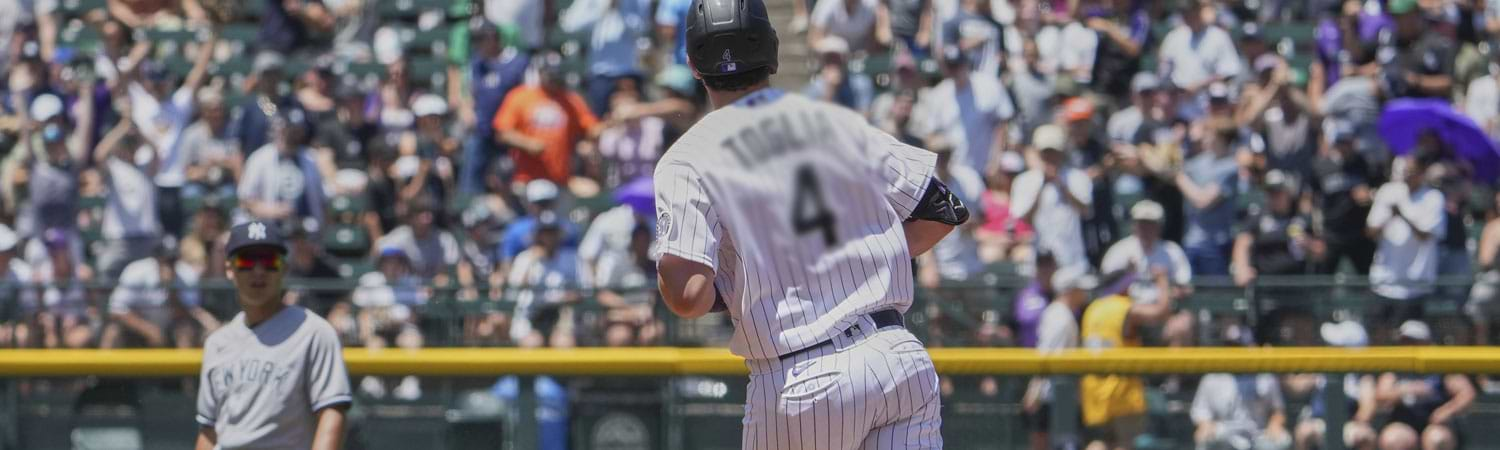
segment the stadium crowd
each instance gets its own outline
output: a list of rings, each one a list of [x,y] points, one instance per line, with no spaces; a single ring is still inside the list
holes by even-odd
[[[651,175],[657,157],[710,108],[685,61],[681,29],[689,0],[455,0],[400,2],[357,0],[118,0],[96,1],[21,0],[0,3],[0,264],[7,282],[0,347],[194,347],[226,317],[211,311],[209,285],[225,275],[221,242],[229,225],[251,218],[279,222],[293,237],[288,274],[336,288],[292,290],[287,298],[327,316],[351,346],[419,348],[430,335],[422,316],[428,303],[508,301],[514,309],[466,309],[461,335],[467,345],[573,346],[659,344],[666,329],[655,312]],[[891,135],[939,154],[939,175],[978,214],[918,262],[917,281],[943,301],[969,296],[960,287],[996,270],[1031,279],[1005,311],[986,311],[979,332],[990,344],[1059,348],[1141,345],[1206,345],[1196,313],[1173,304],[1192,295],[1196,281],[1221,277],[1241,287],[1268,276],[1345,273],[1368,278],[1375,315],[1322,324],[1293,288],[1265,288],[1260,294],[1281,301],[1271,314],[1303,344],[1352,345],[1434,342],[1423,307],[1438,298],[1462,302],[1471,343],[1488,344],[1500,299],[1500,196],[1494,193],[1500,112],[1500,2],[1475,0],[1178,0],[800,0],[781,36],[783,48],[809,48],[807,61],[783,60],[783,73],[809,73],[796,90],[857,110]],[[1200,448],[1313,448],[1324,428],[1319,407],[1287,412],[1281,393],[1305,396],[1325,385],[1319,377],[1215,376],[1162,382],[1168,391],[1198,386],[1191,412]],[[1388,374],[1344,383],[1358,409],[1345,437],[1366,448],[1454,448],[1458,439],[1449,426],[1479,389],[1465,376],[1420,378]],[[1116,446],[1127,446],[1141,431],[1143,379],[1090,377],[1083,382],[1085,424]],[[1420,128],[1401,145],[1388,139],[1387,118],[1402,101],[1423,107],[1415,117],[1467,118],[1484,145]],[[1210,332],[1213,345],[1279,345],[1277,330],[1225,322]],[[1033,418],[1045,417],[1048,383],[1037,379],[1023,402]],[[1474,275],[1472,289],[1440,289],[1438,275]],[[594,302],[604,317],[584,328],[572,305]],[[406,378],[392,395],[420,396],[416,378]],[[361,389],[384,396],[384,383],[370,378]]]

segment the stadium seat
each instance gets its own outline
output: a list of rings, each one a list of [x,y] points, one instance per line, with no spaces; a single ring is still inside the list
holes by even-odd
[[[439,11],[446,12],[451,5],[450,0],[391,0],[379,2],[378,13],[385,20],[396,20],[413,18],[427,11]]]
[[[365,274],[375,270],[374,264],[365,258],[352,258],[338,261],[335,265],[341,277],[347,279],[356,279]]]
[[[224,25],[220,35],[222,39],[234,42],[241,42],[251,44],[256,40],[259,33],[259,29],[257,25],[253,23],[232,23]]]
[[[335,215],[340,216],[351,214],[356,216],[364,213],[368,211],[368,202],[366,198],[362,196],[336,196],[329,200],[329,208]]]
[[[76,397],[74,405],[74,420],[68,437],[74,449],[124,450],[146,449],[142,426],[142,410],[138,393],[141,386],[137,383],[117,381],[98,384],[86,389]]]
[[[107,0],[63,0],[58,3],[59,10],[66,15],[76,16],[80,16],[90,11],[98,9],[103,9],[107,7]]]
[[[58,33],[57,46],[74,48],[80,54],[88,54],[97,51],[100,44],[101,36],[96,28],[84,25],[81,21],[74,21],[65,26],[59,28]]]
[[[680,377],[671,380],[674,407],[682,412],[669,426],[681,431],[673,435],[680,435],[682,442],[676,448],[715,450],[740,449],[738,437],[742,429],[746,385],[743,379],[728,377]]]
[[[448,434],[447,409],[443,403],[426,400],[413,403],[390,400],[375,400],[357,394],[356,403],[364,403],[365,414],[358,427],[361,444],[359,448],[375,450],[446,449],[446,438]]]
[[[447,64],[445,57],[424,56],[420,57],[414,57],[409,60],[409,77],[412,82],[419,85],[428,86],[438,92],[443,92],[446,86]]]
[[[1024,448],[1028,439],[1027,434],[1021,424],[1021,407],[1018,393],[1024,390],[1025,383],[1029,382],[1029,377],[1002,377],[998,379],[1000,395],[992,396],[985,395],[979,388],[980,377],[947,377],[954,389],[952,393],[943,397],[943,434],[946,448],[963,449]]]
[[[1262,29],[1262,35],[1265,41],[1274,45],[1283,39],[1288,39],[1292,42],[1298,45],[1307,45],[1312,43],[1315,35],[1315,26],[1307,23],[1266,23]]]
[[[505,417],[510,413],[508,404],[495,396],[487,389],[476,389],[459,392],[445,415],[448,422],[447,436],[449,449],[461,450],[494,448],[494,442],[503,442]]]
[[[338,224],[332,226],[324,232],[322,242],[325,251],[334,256],[350,258],[362,258],[369,253],[371,243],[368,232],[361,226],[350,224]]]
[[[414,31],[410,39],[406,40],[405,47],[410,51],[424,54],[443,55],[446,50],[447,43],[450,32],[449,28],[440,26],[429,30],[418,30]]]

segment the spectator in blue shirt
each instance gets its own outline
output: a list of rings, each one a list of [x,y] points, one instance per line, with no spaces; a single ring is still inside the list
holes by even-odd
[[[532,244],[534,232],[537,226],[537,217],[543,212],[557,212],[558,188],[552,181],[537,179],[528,183],[525,189],[527,215],[516,219],[507,226],[501,240],[501,253],[507,267],[501,271],[508,273],[509,262]],[[558,213],[559,227],[563,232],[561,245],[565,248],[577,248],[581,233],[578,225],[566,219],[564,215]]]
[[[270,141],[271,120],[279,110],[301,109],[295,99],[279,89],[284,79],[283,67],[286,61],[279,53],[268,52],[257,55],[254,61],[249,81],[250,90],[231,112],[229,134],[232,139],[237,140],[242,151],[251,152],[264,146]]]
[[[496,141],[492,124],[494,117],[505,97],[512,89],[524,82],[525,73],[531,59],[529,53],[514,47],[503,47],[496,26],[487,23],[474,31],[475,55],[471,62],[468,82],[474,105],[475,129],[465,140],[463,151],[464,164],[460,165],[459,188],[463,194],[476,194],[486,191],[485,175],[494,157],[505,153],[505,148]]]
[[[591,110],[600,118],[608,117],[610,110],[610,98],[616,90],[627,88],[640,92],[643,77],[640,63],[638,42],[649,33],[647,19],[633,8],[628,8],[618,0],[610,0],[607,9],[593,25],[590,35],[588,77],[586,99]]]
[[[656,11],[655,20],[657,28],[658,42],[674,42],[670,49],[674,64],[687,64],[685,34],[685,20],[690,8],[692,0],[661,0]]]
[[[1182,244],[1194,274],[1228,275],[1228,251],[1234,237],[1233,233],[1236,211],[1238,166],[1231,146],[1239,132],[1232,121],[1219,119],[1207,122],[1203,144],[1195,155],[1186,160],[1174,181],[1185,199],[1183,211],[1186,225]]]
[[[815,49],[819,57],[821,66],[804,90],[805,95],[838,104],[859,112],[867,111],[874,98],[874,84],[865,74],[851,72],[847,65],[850,49],[845,40],[836,36],[829,36],[819,41]]]

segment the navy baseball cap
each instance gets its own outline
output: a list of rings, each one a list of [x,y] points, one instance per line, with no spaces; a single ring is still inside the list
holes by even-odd
[[[254,247],[266,247],[274,250],[284,255],[288,251],[284,236],[276,223],[260,221],[251,221],[231,227],[228,243],[226,247],[226,255],[233,255],[244,249]]]

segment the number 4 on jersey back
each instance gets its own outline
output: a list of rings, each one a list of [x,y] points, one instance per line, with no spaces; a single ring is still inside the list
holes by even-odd
[[[835,219],[822,194],[816,173],[811,166],[804,165],[798,168],[795,175],[794,198],[792,203],[793,209],[791,216],[793,229],[799,236],[816,231],[820,232],[826,245],[831,247],[837,242],[834,223]]]

